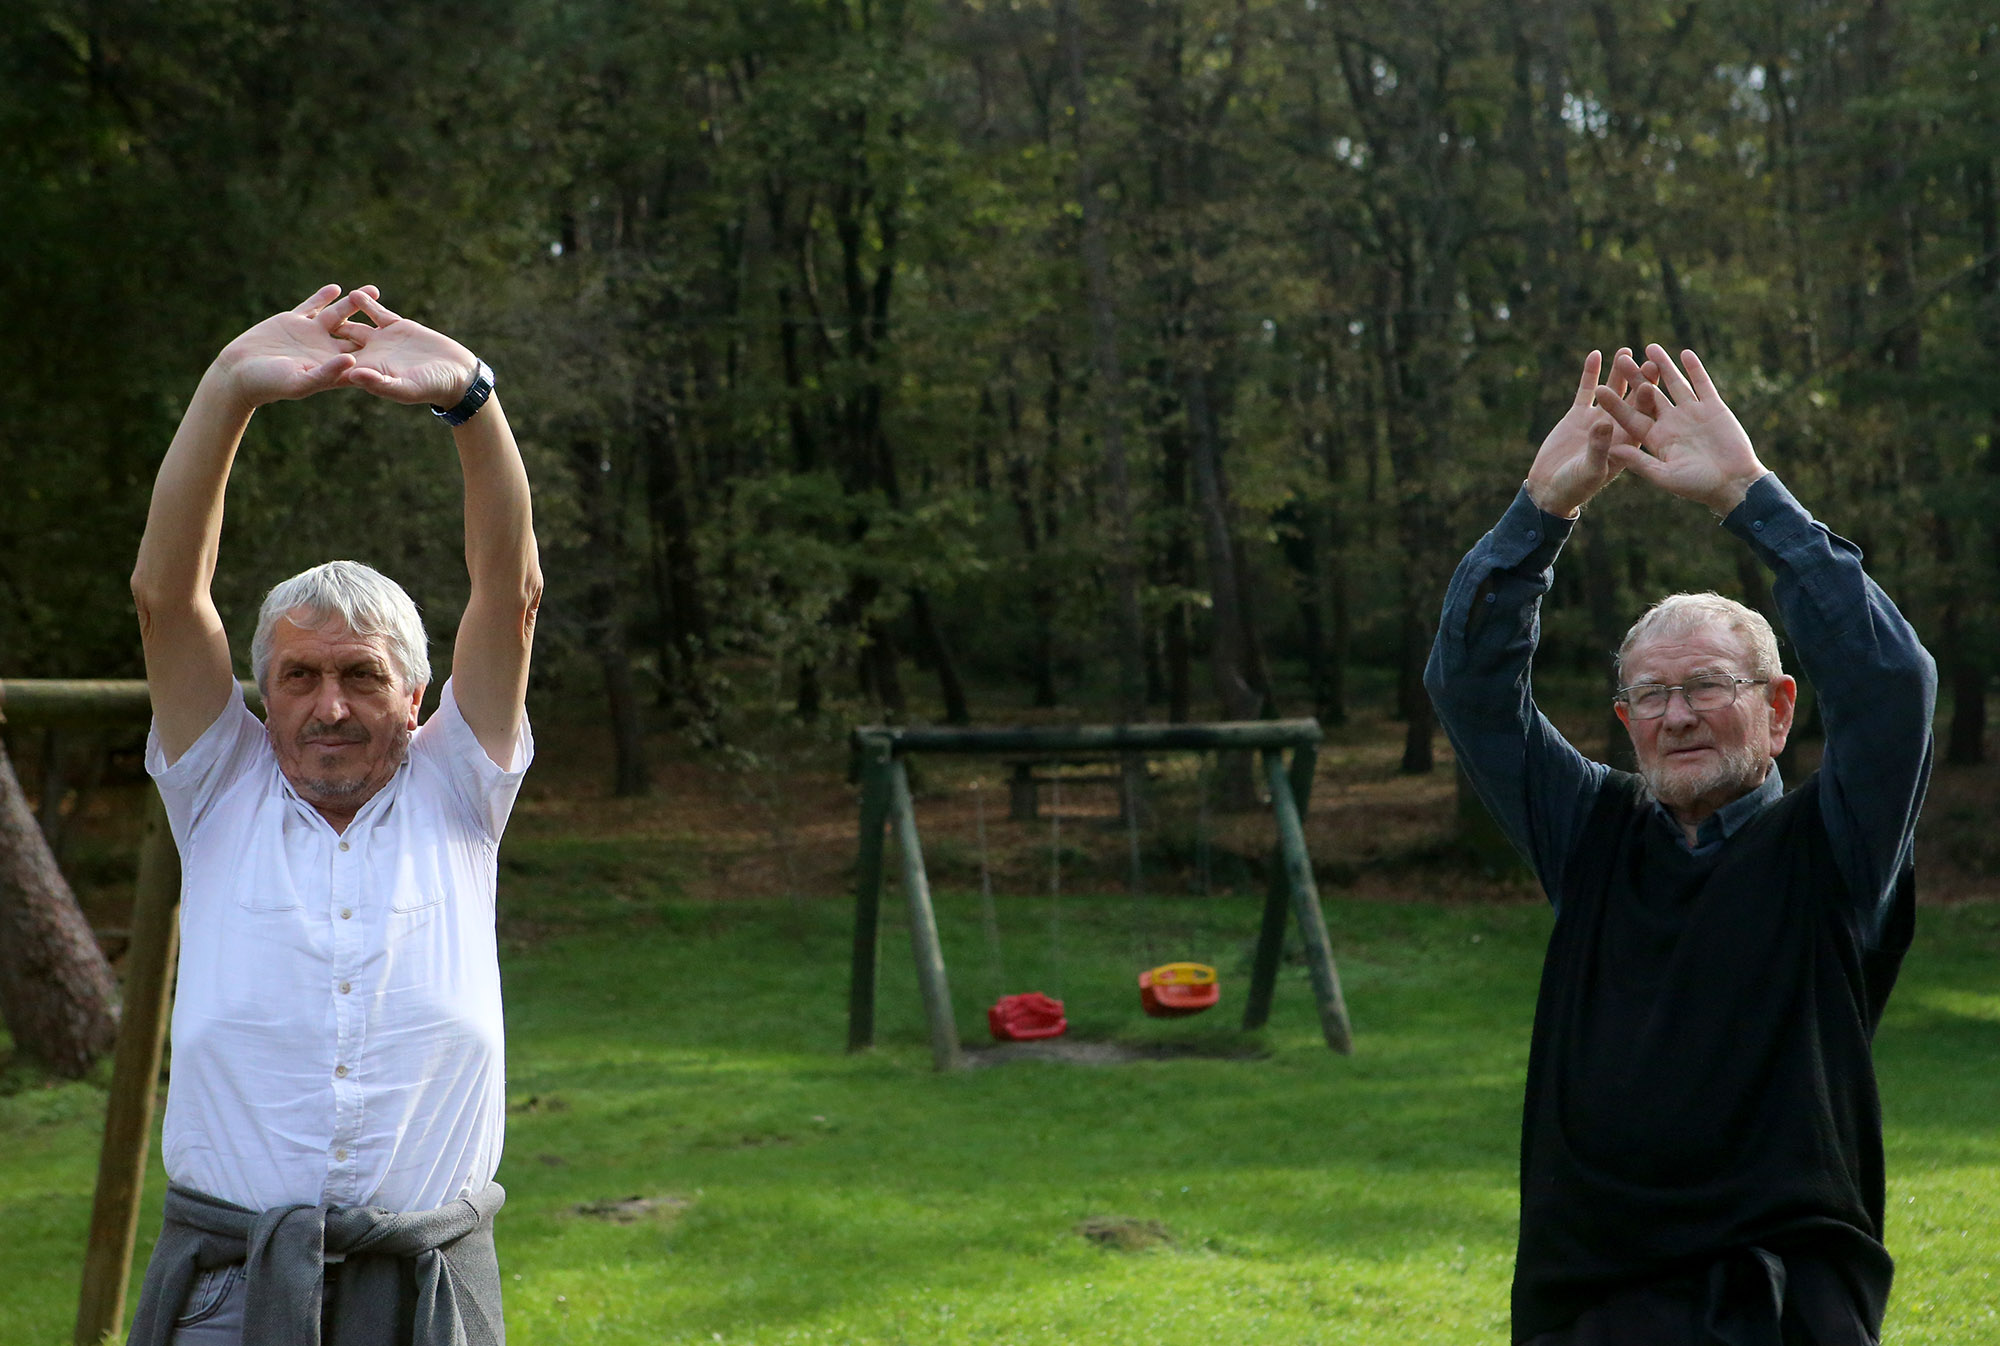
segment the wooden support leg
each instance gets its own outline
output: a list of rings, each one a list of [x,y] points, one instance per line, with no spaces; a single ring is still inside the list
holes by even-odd
[[[943,956],[919,841],[907,776],[901,759],[895,759],[891,766],[892,816],[901,857],[903,885],[908,906],[911,945],[928,1022],[935,1067],[942,1072],[962,1065],[962,1061]]]
[[[1266,749],[1263,755],[1286,877],[1317,1002],[1323,1033],[1329,1047],[1340,1054],[1351,1054],[1353,1037],[1304,841],[1300,808],[1279,749]],[[1294,775],[1311,772],[1309,749],[1302,747],[1295,754]]]
[[[1280,966],[1286,923],[1290,908],[1290,887],[1282,856],[1274,854],[1253,965],[1250,985],[1242,1023],[1245,1030],[1255,1030],[1266,1025],[1274,997],[1275,985]]]
[[[1014,764],[1009,777],[1009,819],[1018,822],[1032,822],[1039,818],[1038,786],[1033,775],[1033,764],[1024,762]]]
[[[167,1027],[178,940],[179,863],[163,806],[156,794],[151,794],[145,835],[140,853],[122,1010],[74,1338],[78,1346],[97,1346],[106,1334],[122,1330],[125,1299],[148,1158],[155,1099]]]
[[[855,1051],[873,1046],[879,923],[885,826],[890,806],[891,746],[885,741],[868,741],[864,746],[857,868],[855,919],[850,987],[848,1050]]]
[[[1273,846],[1272,863],[1243,1025],[1246,1030],[1261,1028],[1267,1023],[1281,962],[1285,929],[1292,901],[1291,885],[1281,837]],[[1289,776],[1297,812],[1303,818],[1308,808],[1316,764],[1316,748],[1308,743],[1295,749]]]

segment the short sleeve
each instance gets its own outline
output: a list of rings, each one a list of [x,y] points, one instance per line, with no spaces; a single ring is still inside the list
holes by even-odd
[[[231,697],[219,715],[188,750],[169,766],[158,733],[157,722],[149,729],[144,762],[162,797],[176,844],[185,850],[190,832],[227,788],[271,754],[264,724],[248,709],[241,686],[232,681]]]
[[[451,680],[447,679],[440,693],[439,706],[412,738],[411,752],[434,764],[451,783],[452,791],[470,818],[496,843],[501,837],[533,754],[533,734],[524,708],[508,768],[495,765],[458,708]]]

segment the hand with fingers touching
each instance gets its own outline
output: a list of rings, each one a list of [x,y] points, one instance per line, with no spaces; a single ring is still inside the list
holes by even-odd
[[[357,309],[355,294],[343,296],[338,285],[326,285],[292,309],[271,316],[242,333],[221,352],[214,364],[230,395],[245,413],[270,402],[303,398],[339,385],[355,363],[356,344],[344,336],[343,322]]]
[[[1684,350],[1678,367],[1659,344],[1648,345],[1644,376],[1624,389],[1608,388],[1597,393],[1597,404],[1619,424],[1623,441],[1610,450],[1610,462],[1675,495],[1701,503],[1721,518],[1744,500],[1750,485],[1768,472],[1755,453],[1749,437],[1721,397],[1694,351]]]
[[[1613,448],[1637,444],[1594,400],[1600,389],[1601,353],[1593,350],[1587,358],[1571,405],[1542,443],[1526,480],[1526,489],[1539,508],[1554,516],[1569,517],[1618,476],[1624,465],[1611,456]],[[1639,369],[1631,360],[1629,350],[1621,349],[1614,364],[1611,387],[1622,395],[1639,376]]]
[[[356,357],[340,381],[389,400],[405,404],[451,408],[461,401],[478,372],[479,360],[465,347],[451,338],[386,308],[373,285],[354,290],[355,311],[368,322],[346,321],[338,331],[351,345]]]

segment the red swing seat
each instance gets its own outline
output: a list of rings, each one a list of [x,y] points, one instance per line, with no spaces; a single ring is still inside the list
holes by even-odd
[[[1063,1002],[1038,992],[1029,992],[1004,996],[989,1008],[987,1016],[990,1033],[997,1041],[1028,1041],[1056,1037],[1066,1033],[1067,1025]]]

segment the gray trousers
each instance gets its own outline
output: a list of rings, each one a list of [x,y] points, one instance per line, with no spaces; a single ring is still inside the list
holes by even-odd
[[[168,1346],[244,1346],[244,1321],[247,1286],[243,1264],[238,1263],[199,1273],[176,1320]],[[329,1267],[328,1282],[322,1303],[322,1340],[328,1339],[330,1325],[326,1321],[335,1298],[335,1270]]]

